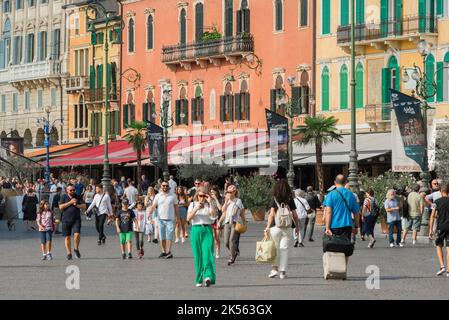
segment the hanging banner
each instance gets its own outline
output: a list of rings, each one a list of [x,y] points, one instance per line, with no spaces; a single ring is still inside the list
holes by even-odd
[[[151,163],[156,166],[163,169],[164,161],[164,139],[163,128],[151,122],[147,122],[147,134],[148,140],[149,158]]]
[[[270,145],[272,161],[273,163],[277,163],[279,167],[280,166],[288,170],[288,119],[266,108],[266,113],[267,127],[270,137]]]
[[[426,142],[423,119],[421,112],[421,101],[398,91],[391,89],[391,100],[395,113],[406,156],[416,162],[421,169],[424,170],[424,157],[426,157]]]

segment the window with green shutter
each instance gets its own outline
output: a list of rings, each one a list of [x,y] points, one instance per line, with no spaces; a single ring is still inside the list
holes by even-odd
[[[233,35],[233,0],[225,0],[225,37],[232,37]]]
[[[234,112],[235,116],[235,120],[241,120],[241,93],[236,93],[234,96],[235,101],[234,102],[234,108],[235,108]]]
[[[390,97],[390,93],[391,73],[391,69],[389,68],[383,68],[382,71],[382,102],[383,104],[387,104],[391,102]]]
[[[291,87],[291,99],[293,115],[296,116],[300,114],[301,114],[301,100],[302,88],[300,87]]]
[[[123,127],[126,128],[127,128],[129,121],[128,114],[129,110],[128,108],[128,104],[124,104],[122,109],[123,111]]]
[[[26,41],[26,54],[25,61],[26,63],[30,63],[33,62],[34,58],[34,45],[35,47],[34,40],[34,34],[27,34]]]
[[[356,19],[356,24],[364,24],[365,22],[365,0],[356,0]]]
[[[275,0],[275,31],[282,31],[283,29],[283,0]]]
[[[364,103],[364,72],[362,63],[358,63],[357,67],[356,68],[356,108],[363,108],[364,106],[363,101]]]
[[[97,77],[97,84],[96,88],[98,89],[102,89],[103,87],[103,65],[99,64],[98,66],[97,64],[97,73],[96,71]]]
[[[327,35],[331,33],[331,0],[322,0],[322,35]]]
[[[434,86],[435,66],[435,60],[434,56],[431,54],[427,56],[427,57],[425,65],[425,72],[427,76],[426,83],[427,83],[426,87],[427,95],[431,97],[426,100],[429,102],[435,102],[435,98],[434,95],[436,94]]]
[[[381,0],[381,8],[380,16],[381,24],[380,29],[381,37],[386,37],[388,33],[388,25],[389,27],[388,20],[389,17],[388,12],[388,0]]]
[[[345,110],[349,109],[348,108],[348,69],[346,65],[343,65],[340,70],[340,109]]]
[[[444,16],[444,1],[446,0],[436,0],[436,14],[439,16]]]
[[[321,105],[321,110],[324,111],[329,111],[330,107],[330,103],[329,80],[329,71],[328,67],[324,67],[324,68],[321,75]]]
[[[147,49],[150,50],[154,48],[153,37],[154,39],[154,32],[153,27],[154,29],[153,16],[151,15],[149,15],[147,19]]]
[[[175,99],[175,123],[176,125],[180,125],[181,123],[181,115],[180,117],[181,111],[181,100],[177,99],[176,101]]]
[[[438,62],[436,66],[437,70],[436,74],[437,92],[437,102],[442,102],[444,99],[444,88],[443,84],[444,78],[444,62]]]
[[[132,18],[129,20],[128,27],[128,52],[130,53],[135,51],[134,44],[134,21]]]
[[[18,93],[13,93],[13,112],[18,112]]]
[[[204,7],[202,3],[197,3],[195,6],[195,39],[197,42],[201,41],[201,40],[203,33],[204,18],[203,15],[203,7]]]
[[[24,96],[24,107],[25,111],[29,111],[30,107],[30,93],[29,91],[25,91]]]
[[[58,60],[60,55],[60,29],[55,29],[52,31],[51,42],[51,59],[54,60]]]
[[[308,1],[310,0],[301,0],[300,3],[300,26],[303,27],[308,25]]]
[[[4,69],[5,67],[5,60],[4,49],[5,51],[4,43],[3,39],[0,38],[0,69]]]
[[[427,23],[426,24],[427,18],[426,19],[427,11],[427,0],[417,0],[419,1],[418,5],[419,23],[419,32],[425,32]]]
[[[340,0],[340,24],[341,26],[345,26],[349,25],[349,15],[350,17],[349,8],[349,0]]]

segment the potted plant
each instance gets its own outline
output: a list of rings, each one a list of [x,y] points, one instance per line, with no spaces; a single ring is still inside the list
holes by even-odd
[[[201,40],[204,41],[211,41],[219,39],[223,38],[222,37],[222,35],[214,25],[212,28],[212,31],[207,31],[202,34]]]
[[[265,221],[265,216],[266,210],[271,202],[272,196],[272,189],[273,183],[270,177],[261,175],[255,175],[247,177],[238,177],[239,189],[239,196],[243,203],[244,207],[250,210],[252,214],[254,221]]]

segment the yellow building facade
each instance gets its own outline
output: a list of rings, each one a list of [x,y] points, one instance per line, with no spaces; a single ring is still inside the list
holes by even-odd
[[[393,152],[393,170],[395,170],[395,150],[397,141],[401,142],[401,137],[395,134],[396,122],[391,107],[389,93],[390,87],[408,94],[413,94],[412,90],[416,88],[416,82],[411,79],[407,82],[403,82],[405,72],[411,77],[414,64],[432,76],[436,85],[435,96],[427,100],[436,109],[428,111],[429,119],[428,126],[434,128],[445,122],[449,115],[449,1],[436,0],[355,0],[356,98],[357,134],[391,132],[391,138],[387,142]],[[317,82],[316,91],[317,115],[334,116],[338,119],[338,129],[343,133],[350,133],[351,79],[351,0],[317,0],[317,55],[316,62]],[[421,56],[418,50],[418,45],[422,39],[426,41],[430,53],[425,57]],[[358,149],[367,148],[359,143]],[[404,170],[412,168],[403,166]]]
[[[69,136],[71,142],[86,143],[96,145],[103,143],[105,130],[104,104],[106,95],[106,81],[109,81],[109,107],[110,115],[109,119],[110,139],[115,139],[119,133],[119,117],[118,104],[120,91],[119,87],[120,43],[120,31],[118,27],[119,16],[109,24],[107,30],[104,21],[97,19],[91,27],[91,20],[87,18],[85,6],[67,8],[67,13],[70,26],[68,46],[69,50],[69,63],[68,68],[70,75],[66,81],[66,89],[69,108]],[[108,40],[108,66],[105,68],[105,44]]]

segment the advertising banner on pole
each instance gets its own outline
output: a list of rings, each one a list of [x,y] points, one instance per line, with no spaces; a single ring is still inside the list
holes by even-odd
[[[270,148],[271,150],[272,162],[278,164],[278,166],[288,169],[288,119],[266,108],[266,113],[267,127],[270,137]],[[277,139],[277,143],[272,143],[273,139]]]
[[[164,139],[163,128],[159,126],[152,122],[147,122],[147,134],[148,140],[149,158],[151,163],[159,168],[163,169],[164,161]]]

